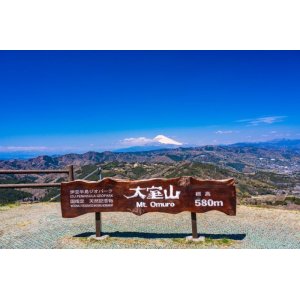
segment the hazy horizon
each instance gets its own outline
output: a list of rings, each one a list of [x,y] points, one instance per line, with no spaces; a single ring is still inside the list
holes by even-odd
[[[70,151],[66,150],[62,152],[57,152],[53,151],[53,152],[42,151],[22,150],[24,151],[17,150],[13,150],[6,152],[0,151],[0,160],[4,160],[19,159],[21,160],[34,158],[40,156],[59,156],[69,154],[83,154],[89,152],[99,152],[99,153],[107,151],[112,152],[118,152],[119,150],[125,153],[128,148],[128,152],[151,151],[151,149],[147,151],[147,146],[133,146],[131,147],[127,147],[115,149],[105,150],[106,149],[101,150],[87,149],[79,151]],[[166,145],[165,148],[162,144],[157,146],[157,150],[169,149],[184,148],[188,148],[208,146],[227,146],[239,144],[251,144],[255,145],[257,143],[270,143],[278,141],[300,141],[300,139],[274,139],[272,140],[261,141],[251,142],[241,142],[230,144],[214,144],[192,145],[181,145],[170,148],[170,145]],[[156,150],[154,145],[153,150]],[[151,145],[148,146],[151,148]],[[142,149],[145,148],[145,150]]]

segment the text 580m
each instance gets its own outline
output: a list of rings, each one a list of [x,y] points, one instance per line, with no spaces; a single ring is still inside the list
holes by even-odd
[[[198,206],[207,207],[205,206],[212,207],[216,206],[218,207],[223,206],[223,201],[217,200],[207,199],[209,200],[205,199],[196,199],[195,202],[195,206],[200,207]]]

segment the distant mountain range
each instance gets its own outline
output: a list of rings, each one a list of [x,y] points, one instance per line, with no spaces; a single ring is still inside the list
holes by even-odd
[[[300,168],[300,140],[281,140],[264,143],[242,143],[231,145],[192,147],[186,147],[166,144],[164,149],[158,149],[146,151],[124,152],[89,152],[82,154],[70,154],[49,156],[45,155],[27,159],[18,159],[0,160],[0,169],[50,169],[65,168],[72,163],[75,167],[75,178],[83,178],[95,170],[97,166],[101,166],[103,177],[109,177],[116,176],[120,178],[126,178],[137,179],[159,177],[167,178],[181,176],[196,176],[206,179],[212,178],[217,179],[234,178],[238,181],[237,190],[240,201],[248,197],[262,195],[294,195],[299,190]],[[53,188],[47,190],[43,189],[15,190],[0,190],[0,203],[12,203],[17,200],[28,197],[35,197],[45,200],[49,200],[60,192]],[[0,183],[50,182],[54,180],[65,180],[52,174],[46,175],[27,176],[17,175],[0,175]],[[99,175],[95,174],[88,180],[99,180]],[[135,150],[146,150],[140,147]]]
[[[160,163],[171,164],[184,161],[194,162],[211,163],[221,167],[227,168],[244,172],[252,172],[256,170],[270,170],[281,173],[291,173],[300,171],[300,140],[279,140],[275,141],[258,143],[241,143],[232,145],[191,147],[187,148],[183,147],[178,147],[167,145],[165,149],[153,149],[146,151],[140,149],[140,151],[130,151],[113,152],[109,151],[101,152],[89,152],[82,154],[68,154],[56,156],[48,156],[46,155],[24,160],[13,159],[0,161],[0,169],[52,169],[63,167],[72,164],[78,166],[111,162],[123,162],[132,163],[136,162],[145,163]]]
[[[117,149],[112,151],[118,153],[135,152],[152,151],[156,150],[169,149],[175,149],[179,147],[175,145],[170,145],[166,144],[168,145],[158,145],[134,146],[126,148]]]
[[[232,146],[241,147],[250,146],[254,147],[267,148],[272,148],[296,149],[300,149],[300,140],[293,140],[285,139],[281,139],[279,140],[274,140],[265,142],[247,143],[237,143],[232,145]]]
[[[237,143],[229,145],[225,145],[223,146],[234,147],[255,147],[259,148],[278,149],[300,149],[300,140],[295,140],[281,139],[279,140],[274,140],[265,142],[245,143],[247,142],[241,143]],[[119,149],[112,151],[115,152],[137,152],[157,150],[168,149],[175,149],[180,147],[176,144],[174,143],[170,143],[164,142],[166,143],[153,143],[150,145],[141,146],[137,146]],[[185,145],[181,144],[180,148],[199,148],[199,146],[191,145]]]
[[[116,153],[129,153],[162,150],[184,148],[182,149],[198,148],[196,149],[202,148],[208,146],[199,146],[191,144],[183,144],[167,137],[162,135],[159,135],[152,139],[144,145],[136,146],[129,146],[125,148],[118,149],[110,151]],[[300,140],[292,140],[285,139],[281,140],[274,140],[266,142],[246,143],[238,143],[230,145],[219,145],[219,147],[233,147],[237,148],[242,147],[249,147],[271,149],[289,149],[291,150],[300,149]],[[2,151],[0,154],[0,160],[26,160],[34,158],[40,156],[40,152],[17,151],[7,152]],[[58,154],[49,154],[47,153],[42,156],[58,157],[66,155],[70,155],[68,153]]]

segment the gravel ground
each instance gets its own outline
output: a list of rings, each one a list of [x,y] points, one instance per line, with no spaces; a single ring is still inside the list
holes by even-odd
[[[40,203],[24,205],[8,209],[0,208],[0,248],[30,248],[150,248],[255,248],[264,249],[277,248],[300,249],[300,212],[287,210],[239,206],[236,217],[231,217],[219,212],[212,212],[197,215],[199,234],[206,236],[206,243],[192,243],[185,240],[186,236],[191,235],[191,227],[190,214],[185,212],[175,215],[160,213],[150,213],[139,217],[129,213],[102,213],[103,233],[111,235],[108,239],[101,241],[88,240],[88,236],[94,234],[94,214],[88,214],[72,219],[62,219],[59,203]]]

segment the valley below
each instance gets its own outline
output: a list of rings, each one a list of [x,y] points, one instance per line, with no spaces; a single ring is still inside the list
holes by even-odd
[[[89,152],[82,154],[69,154],[58,156],[40,156],[35,158],[23,160],[0,160],[0,169],[62,169],[74,164],[75,179],[99,180],[99,175],[96,171],[98,167],[102,169],[102,177],[112,177],[128,179],[168,178],[184,176],[194,176],[203,179],[221,179],[234,178],[237,185],[238,204],[261,206],[270,206],[288,209],[300,209],[300,150],[298,142],[294,142],[292,146],[281,142],[280,144],[239,144],[227,146],[208,146],[187,148],[165,149],[136,152]],[[0,201],[1,205],[30,201],[49,201],[59,194],[59,189],[55,188],[47,189],[0,189]],[[27,183],[60,182],[68,180],[64,175],[44,174],[46,175],[0,175],[0,183]],[[59,201],[59,196],[54,199]],[[94,172],[92,176],[88,175]]]

